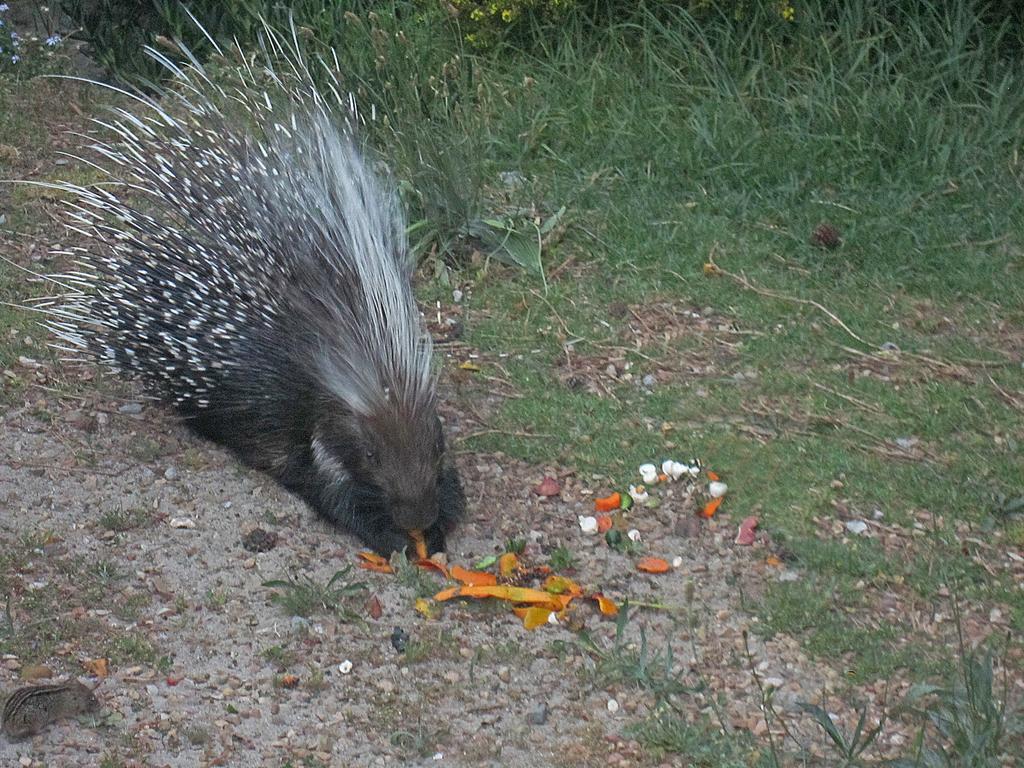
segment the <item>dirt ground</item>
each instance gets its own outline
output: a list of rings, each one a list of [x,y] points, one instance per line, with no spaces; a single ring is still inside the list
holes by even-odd
[[[607,681],[577,642],[582,628],[604,649],[611,648],[616,622],[577,600],[568,622],[528,632],[508,610],[478,603],[448,603],[431,619],[414,610],[415,589],[386,574],[354,572],[369,588],[350,603],[359,620],[343,621],[334,612],[291,618],[263,582],[295,574],[322,583],[357,558],[358,543],[322,524],[302,504],[216,449],[195,440],[151,403],[101,399],[76,400],[73,408],[43,390],[32,390],[26,406],[6,409],[0,451],[0,538],[11,547],[32,538],[8,576],[19,607],[34,592],[53,592],[49,616],[13,611],[14,628],[54,620],[59,638],[47,663],[53,672],[98,684],[101,713],[63,722],[24,742],[0,741],[0,765],[87,766],[118,757],[108,765],[417,765],[488,766],[686,765],[687,761],[643,751],[623,730],[651,714],[655,696],[627,680]],[[792,638],[750,636],[748,659],[742,637],[755,623],[739,603],[754,600],[769,580],[801,577],[783,566],[766,564],[769,541],[742,548],[733,543],[737,523],[725,515],[711,524],[694,524],[694,501],[677,485],[657,510],[639,509],[629,517],[654,554],[683,558],[682,566],[663,576],[637,573],[630,559],[580,531],[576,515],[590,513],[590,485],[570,475],[559,498],[539,498],[530,489],[551,469],[523,466],[498,456],[460,455],[471,508],[469,520],[450,541],[449,562],[469,565],[525,533],[527,561],[541,562],[560,543],[577,555],[576,580],[615,599],[692,608],[691,614],[638,608],[626,634],[635,651],[642,626],[652,649],[674,651],[673,671],[685,683],[722,694],[726,727],[765,737],[754,667],[762,684],[778,686],[774,705],[783,712],[843,689],[841,674],[810,661]],[[695,721],[712,714],[706,692],[673,698],[684,717]],[[273,550],[255,554],[242,547],[242,536],[258,526],[280,536]],[[23,672],[19,657],[3,658],[2,688],[15,689]],[[109,675],[101,679],[85,670],[96,658],[110,658]],[[395,649],[391,635],[399,627],[410,636],[403,653]],[[366,605],[374,595],[381,605],[378,619]],[[284,687],[282,672],[299,678],[293,688]],[[424,579],[442,587],[441,575],[425,574]],[[127,652],[119,638],[135,639]]]

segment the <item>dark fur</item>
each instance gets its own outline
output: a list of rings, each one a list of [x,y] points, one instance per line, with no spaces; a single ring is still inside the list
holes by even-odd
[[[344,405],[324,395],[314,381],[298,373],[298,368],[283,368],[294,375],[282,378],[277,370],[246,371],[244,382],[225,375],[221,389],[211,395],[211,407],[202,409],[178,406],[186,424],[197,434],[230,449],[244,463],[267,474],[309,504],[319,515],[362,540],[373,550],[385,556],[411,546],[410,532],[397,526],[382,489],[388,472],[402,472],[401,468],[379,468],[377,477],[361,465],[360,459],[366,452],[366,443],[357,429],[355,418],[344,410]],[[443,435],[439,444],[441,460],[436,476],[436,497],[423,514],[425,536],[430,554],[446,550],[446,537],[465,513],[465,499],[459,475],[443,454]],[[352,478],[341,483],[316,465],[311,446],[314,434],[326,431],[331,436],[332,452],[339,456]],[[441,435],[440,422],[436,423],[437,435]]]

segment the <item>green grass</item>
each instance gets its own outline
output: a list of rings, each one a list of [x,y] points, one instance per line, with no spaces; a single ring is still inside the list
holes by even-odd
[[[353,601],[367,590],[366,583],[353,581],[349,577],[350,565],[336,572],[326,583],[318,582],[306,575],[299,576],[289,575],[284,579],[271,580],[264,582],[263,586],[276,590],[271,594],[271,600],[279,605],[290,616],[306,617],[319,613],[333,613],[347,620],[353,620],[359,617],[352,608]]]

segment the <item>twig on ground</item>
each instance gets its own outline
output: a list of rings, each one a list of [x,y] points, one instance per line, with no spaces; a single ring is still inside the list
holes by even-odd
[[[823,313],[850,336],[857,341],[867,347],[873,346],[856,333],[837,315],[817,301],[790,296],[757,286],[743,275],[730,272],[724,269],[714,261],[714,254],[713,249],[708,258],[709,262],[715,273],[730,278],[745,288],[759,295],[783,301],[814,307]]]
[[[1004,389],[997,383],[991,375],[986,374],[988,380],[1005,401],[1013,408],[1017,410],[1024,410],[1024,399],[1020,399]]]
[[[882,415],[886,415],[885,411],[876,405],[863,401],[851,396],[842,393],[817,382],[813,382],[813,386],[817,388],[840,398],[856,406],[864,409],[876,414]]]

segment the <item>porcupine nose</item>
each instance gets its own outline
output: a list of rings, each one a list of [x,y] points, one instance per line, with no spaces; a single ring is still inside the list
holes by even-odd
[[[428,497],[412,500],[402,500],[393,504],[392,516],[395,523],[400,529],[408,532],[419,531],[425,531],[435,524],[438,518],[438,508],[436,498],[432,497]]]

